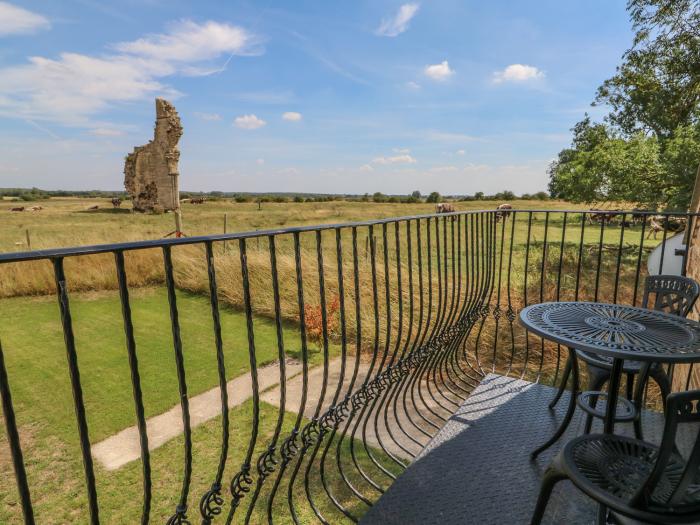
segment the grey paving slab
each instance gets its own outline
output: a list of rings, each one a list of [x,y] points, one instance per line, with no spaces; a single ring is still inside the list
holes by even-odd
[[[563,415],[569,398],[564,397],[554,412],[546,407],[556,391],[552,388],[492,374],[487,376],[414,461],[361,520],[362,525],[421,524],[524,524],[529,523],[544,470],[561,445],[582,431],[584,418],[578,410],[568,431],[559,443],[545,452],[533,463],[528,454],[552,435]],[[557,486],[550,502],[545,520],[546,524],[595,524],[596,505],[573,487],[570,482],[564,481]],[[658,442],[663,420],[662,414],[644,413],[643,420],[646,439]],[[617,430],[621,433],[632,435],[631,424],[619,425]]]

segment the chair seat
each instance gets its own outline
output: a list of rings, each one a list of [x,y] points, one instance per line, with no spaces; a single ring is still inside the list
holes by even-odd
[[[599,355],[594,353],[577,350],[576,353],[581,360],[591,365],[608,370],[612,370],[613,358],[608,356]],[[623,364],[623,372],[625,373],[638,374],[643,366],[643,362],[637,361],[625,360]],[[660,364],[655,362],[651,366],[653,368],[661,366]]]
[[[604,501],[614,510],[623,511],[629,508],[629,503],[647,478],[654,466],[659,448],[653,444],[630,438],[614,435],[594,434],[581,436],[572,440],[565,446],[559,459],[561,467],[576,486],[591,497],[599,501]],[[663,516],[667,511],[664,503],[670,496],[681,476],[685,465],[682,457],[674,452],[652,495],[649,509],[644,512],[652,523],[663,523]],[[682,522],[676,514],[671,521],[677,523]],[[690,522],[695,522],[700,516],[696,514]],[[696,496],[700,502],[700,493]]]

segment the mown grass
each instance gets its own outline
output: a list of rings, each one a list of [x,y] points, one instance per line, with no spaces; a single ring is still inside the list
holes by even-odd
[[[38,523],[81,523],[87,521],[84,481],[62,333],[56,301],[50,298],[13,299],[2,300],[3,346]],[[118,297],[112,292],[74,295],[71,302],[81,376],[91,441],[95,443],[136,422]],[[162,413],[179,402],[167,300],[163,289],[140,289],[132,293],[132,309],[146,416]],[[189,393],[193,396],[218,384],[210,307],[208,299],[186,293],[177,293]],[[141,464],[138,460],[110,473],[96,463],[99,496],[104,523],[137,523],[141,505]],[[153,452],[153,523],[163,522],[176,506],[181,473],[182,457],[182,438],[175,439]],[[194,429],[194,472],[190,515],[196,517],[198,500],[213,480],[219,460],[221,422],[220,417]],[[228,379],[250,370],[245,315],[225,307],[220,311]],[[242,463],[252,426],[252,408],[249,402],[231,410],[230,456],[224,479],[227,483]],[[7,444],[4,436],[0,440],[0,523],[19,523],[21,516]],[[257,364],[262,366],[279,358],[275,328],[270,319],[255,317],[254,322]],[[270,441],[277,416],[277,408],[263,404],[260,419],[260,429],[254,461]],[[293,359],[301,358],[298,327],[287,324],[283,330],[286,355]],[[348,495],[343,482],[330,476],[342,502],[361,513],[363,504]],[[269,479],[253,515],[252,523],[263,523],[266,497],[272,483]],[[294,490],[301,517],[311,518],[301,483]],[[316,475],[312,485],[324,512],[333,514],[329,501],[321,495]],[[286,485],[275,503],[281,515],[286,515]],[[321,363],[322,353],[311,347],[309,362],[312,367]],[[281,436],[286,437],[290,431],[294,414],[287,414]],[[368,459],[359,457],[366,470],[374,471]],[[336,355],[339,347],[332,343],[329,354]],[[347,442],[341,452],[348,463]]]

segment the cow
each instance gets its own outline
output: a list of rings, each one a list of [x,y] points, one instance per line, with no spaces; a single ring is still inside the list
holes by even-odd
[[[41,206],[33,206],[27,209],[30,211],[39,211],[43,210],[43,207]]]
[[[593,223],[597,222],[598,223],[610,224],[614,218],[620,216],[624,216],[623,210],[618,209],[610,210],[606,210],[598,208],[591,208],[590,211],[591,212],[588,216],[590,222]]]
[[[496,209],[497,211],[495,215],[496,219],[496,222],[500,222],[501,218],[507,219],[512,212],[513,208],[511,204],[507,203],[503,203],[498,205]]]
[[[675,233],[682,231],[685,228],[687,220],[685,217],[679,217],[660,215],[652,215],[649,220],[649,231],[646,237],[647,240],[653,234],[654,239],[657,239],[657,233],[665,231]]]
[[[116,197],[111,199],[111,202],[114,208],[120,208],[120,207],[122,203],[122,199],[118,197]]]
[[[12,212],[21,212],[25,211],[25,207],[14,207],[9,210]]]
[[[201,197],[199,198],[191,198],[190,201],[191,204],[204,204],[205,200],[205,198]]]
[[[451,213],[455,212],[455,209],[453,205],[449,203],[438,203],[436,206],[436,213],[440,214],[443,213]]]
[[[631,222],[636,225],[645,223],[648,215],[644,212],[648,212],[649,210],[638,208],[633,208],[631,214]]]
[[[94,211],[99,209],[99,205],[93,205],[86,209],[89,211]]]

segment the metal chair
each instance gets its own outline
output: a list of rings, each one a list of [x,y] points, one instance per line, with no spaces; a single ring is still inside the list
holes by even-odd
[[[645,282],[644,293],[641,306],[647,308],[685,317],[689,314],[700,294],[700,285],[695,281],[687,277],[667,275],[647,276]],[[610,378],[612,367],[612,359],[598,355],[577,350],[577,357],[586,363],[588,376],[588,391],[600,391]],[[649,375],[659,386],[664,404],[671,391],[671,381],[661,363],[655,363],[650,366]],[[623,367],[623,372],[627,377],[627,398],[634,401],[635,406],[640,407],[642,403],[642,398],[633,399],[633,387],[634,377],[638,375],[642,367],[642,362],[626,361]],[[557,403],[565,390],[571,370],[569,363],[567,362],[559,389],[549,406],[552,409]],[[636,438],[642,439],[642,431],[640,418],[636,416],[633,420]],[[592,425],[593,415],[588,413],[586,418],[585,433],[589,433]],[[596,399],[590,398],[590,403],[593,407]],[[639,390],[639,395],[643,397],[643,390]],[[653,295],[653,302],[650,301]]]
[[[700,433],[696,438],[691,450],[685,457],[678,451],[676,440],[679,423],[700,423],[700,390],[670,394],[667,399],[665,424],[660,447],[640,440],[615,435],[603,434],[582,435],[568,442],[551,463],[545,474],[531,524],[540,524],[553,488],[558,481],[568,479],[579,489],[601,505],[597,523],[604,524],[608,518],[620,525],[699,523],[700,519]]]

